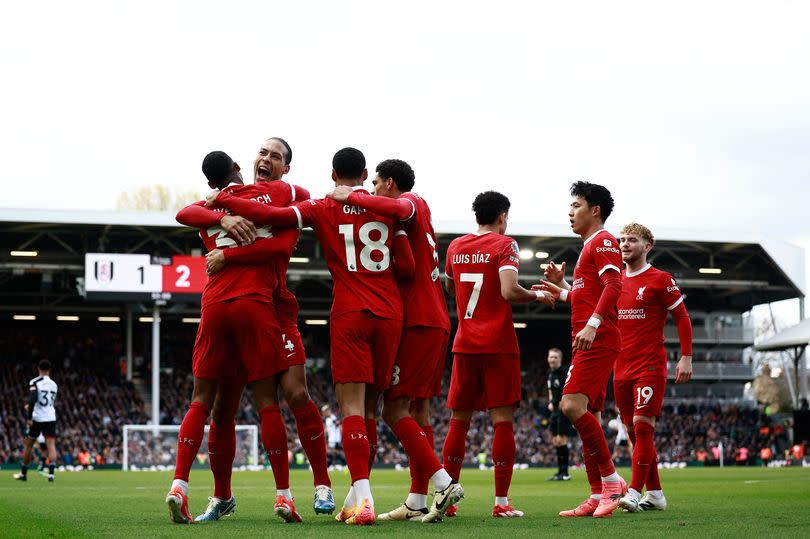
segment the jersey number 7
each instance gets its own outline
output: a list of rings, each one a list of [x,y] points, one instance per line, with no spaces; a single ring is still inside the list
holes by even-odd
[[[480,273],[461,273],[459,276],[460,282],[473,282],[473,288],[469,298],[464,318],[469,319],[473,318],[474,312],[478,302],[484,278],[484,274]]]

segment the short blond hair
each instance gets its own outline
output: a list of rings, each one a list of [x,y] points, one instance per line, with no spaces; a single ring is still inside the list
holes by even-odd
[[[638,236],[643,239],[651,245],[654,245],[655,239],[650,229],[638,223],[633,222],[626,225],[621,229],[620,235],[630,234]]]

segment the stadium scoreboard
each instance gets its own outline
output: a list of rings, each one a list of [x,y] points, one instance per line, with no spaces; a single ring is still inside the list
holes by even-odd
[[[88,300],[163,301],[179,301],[194,302],[199,301],[207,280],[205,256],[174,256],[169,258],[157,257],[145,254],[87,253],[85,257],[85,270],[84,281],[85,295]]]

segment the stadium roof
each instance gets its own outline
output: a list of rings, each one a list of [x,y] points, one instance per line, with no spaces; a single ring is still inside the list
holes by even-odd
[[[757,344],[753,347],[758,351],[780,351],[800,347],[808,346],[810,343],[810,319],[805,319],[793,326],[789,327]]]
[[[14,299],[59,289],[64,294],[75,288],[75,277],[84,266],[84,252],[114,252],[147,253],[162,256],[200,252],[200,243],[196,231],[177,225],[172,212],[72,210],[47,209],[0,209],[0,303],[7,305],[20,304]],[[652,264],[673,274],[689,297],[690,310],[745,312],[757,304],[803,296],[805,292],[804,249],[760,234],[741,231],[670,229],[654,228],[658,242],[650,257]],[[536,254],[536,258],[524,261],[521,280],[533,283],[543,273],[538,264],[549,260],[566,261],[570,276],[582,244],[565,222],[551,224],[510,220],[508,233],[517,239],[521,247]],[[313,308],[327,311],[331,285],[315,236],[305,232],[297,250],[313,263],[291,266],[290,278],[304,296],[310,291]],[[441,259],[453,237],[472,231],[473,222],[434,220]],[[26,248],[40,250],[37,259],[22,259],[9,256],[9,251]],[[698,268],[719,268],[721,275],[701,273]],[[516,319],[524,311],[522,307],[515,311]],[[615,234],[619,225],[607,227]],[[25,303],[36,303],[30,296]]]

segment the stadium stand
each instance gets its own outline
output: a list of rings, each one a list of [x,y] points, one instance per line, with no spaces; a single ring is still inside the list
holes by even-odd
[[[3,210],[0,222],[0,346],[0,410],[5,428],[0,432],[0,463],[13,463],[19,458],[26,384],[33,375],[34,360],[46,355],[55,365],[53,376],[60,384],[60,462],[75,463],[91,454],[91,462],[120,463],[122,424],[149,422],[151,415],[151,324],[138,318],[151,314],[152,302],[89,301],[81,294],[86,252],[146,253],[160,260],[176,255],[201,255],[197,232],[177,226],[171,214],[152,213]],[[735,461],[740,448],[757,457],[764,445],[780,456],[788,446],[789,420],[763,415],[754,402],[742,401],[744,386],[754,378],[757,366],[747,351],[755,338],[748,313],[754,305],[804,296],[803,251],[787,244],[760,237],[734,233],[731,238],[716,233],[655,230],[659,239],[651,263],[673,274],[686,294],[695,329],[695,380],[684,387],[671,385],[656,440],[662,461],[712,463],[721,441],[726,463]],[[522,353],[524,398],[515,420],[519,463],[543,466],[555,459],[546,427],[545,352],[552,345],[565,349],[571,338],[567,312],[552,311],[538,304],[513,309]],[[316,402],[334,404],[328,368],[328,327],[306,325],[307,320],[327,318],[331,285],[312,233],[305,231],[295,255],[306,263],[292,263],[288,278],[301,304],[300,324],[310,360],[310,389]],[[178,424],[191,394],[190,356],[200,305],[193,300],[175,301],[169,296],[161,308],[160,368],[160,419],[162,424]],[[564,225],[539,225],[511,221],[509,232],[521,243],[523,263],[521,281],[527,285],[539,280],[545,260],[566,261],[572,269],[581,244]],[[480,448],[490,446],[491,425],[478,416],[470,429],[467,463],[477,465]],[[468,223],[435,222],[442,264],[449,241],[468,230]],[[401,464],[403,457],[387,430],[382,430],[378,463]],[[445,433],[449,414],[438,399],[434,404],[437,451]],[[132,352],[127,370],[126,313],[133,313]],[[673,361],[678,346],[674,327],[667,327],[664,336]],[[238,420],[257,425],[254,411],[246,399]],[[35,257],[13,257],[9,252],[23,249],[37,253]],[[290,431],[290,448],[293,455],[301,450]],[[117,316],[117,322],[100,323],[98,316]],[[68,323],[57,319],[62,314],[80,318]],[[701,272],[699,268],[719,269],[720,275]],[[612,416],[605,413],[605,426]],[[15,319],[21,313],[30,319]],[[675,362],[670,360],[670,378]]]
[[[59,439],[60,464],[77,464],[83,451],[89,451],[93,464],[121,464],[121,426],[128,423],[148,423],[144,402],[132,384],[121,380],[113,371],[101,372],[87,364],[79,356],[66,367],[55,368],[53,375],[61,384],[60,418],[63,424]],[[738,450],[744,447],[752,457],[759,455],[762,447],[769,447],[774,455],[783,455],[790,447],[788,436],[790,422],[769,417],[752,405],[711,403],[666,405],[655,436],[661,462],[716,464],[719,459],[713,452],[722,443],[726,463],[734,462]],[[518,463],[544,467],[556,461],[547,422],[545,371],[538,362],[524,370],[524,397],[515,419]],[[33,360],[13,363],[4,362],[0,369],[0,380],[5,388],[0,403],[6,427],[0,434],[0,463],[17,463],[22,452],[21,441],[25,419],[23,409],[27,382],[33,375]],[[162,376],[162,424],[179,424],[182,418],[177,411],[185,408],[191,395],[192,377],[187,369],[173,368]],[[486,448],[491,446],[492,428],[485,414],[476,414],[471,427],[466,464],[477,465],[481,453],[486,464],[490,464]],[[405,457],[390,431],[380,423],[380,445],[377,458],[380,464],[407,465]],[[337,407],[327,370],[310,373],[311,389],[317,401]],[[438,398],[432,405],[438,452],[447,429],[450,414]],[[237,422],[243,424],[259,424],[256,412],[246,395]],[[302,451],[293,430],[288,430],[291,456]],[[80,342],[68,342],[67,350],[80,349]],[[616,415],[608,411],[603,419],[606,426]],[[285,407],[287,425],[294,424]],[[575,450],[574,462],[579,463],[581,459]]]

